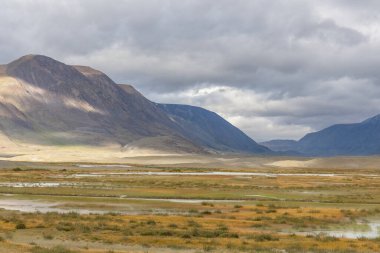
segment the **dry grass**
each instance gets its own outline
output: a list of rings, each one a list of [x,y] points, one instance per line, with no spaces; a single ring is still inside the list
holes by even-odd
[[[343,227],[356,227],[359,220],[379,216],[380,210],[376,208],[380,201],[380,180],[372,174],[379,174],[379,170],[375,168],[352,169],[338,168],[315,169],[311,168],[271,168],[270,173],[333,173],[341,175],[332,177],[312,176],[278,176],[272,177],[258,176],[174,176],[130,175],[126,176],[112,175],[101,177],[74,177],[75,174],[135,171],[207,171],[207,168],[184,167],[134,166],[127,168],[79,168],[73,163],[4,163],[0,174],[0,193],[12,193],[17,195],[0,197],[5,200],[17,199],[39,201],[59,204],[59,208],[120,211],[126,214],[94,214],[22,213],[15,211],[0,210],[0,230],[3,234],[2,248],[11,250],[18,248],[23,252],[106,252],[118,247],[114,252],[145,252],[178,252],[190,250],[194,252],[256,252],[274,252],[275,249],[290,253],[294,252],[380,252],[379,239],[352,239],[336,238],[325,235],[307,235],[315,231]],[[11,182],[41,182],[72,183],[72,186],[44,187],[9,187],[1,184]],[[128,199],[132,197],[151,198],[172,198],[203,199],[203,201],[187,202],[171,202],[163,200]],[[230,171],[246,171],[263,172],[269,170],[262,167],[257,168],[222,168],[213,170]],[[214,202],[213,199],[225,200],[230,198],[231,202]],[[51,249],[57,244],[67,247]],[[29,245],[32,241],[39,245]],[[84,249],[83,243],[89,246]]]

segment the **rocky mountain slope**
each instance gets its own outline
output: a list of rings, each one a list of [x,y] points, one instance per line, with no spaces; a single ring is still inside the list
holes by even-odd
[[[65,145],[118,146],[124,149],[143,148],[173,152],[198,153],[205,152],[210,148],[198,139],[192,139],[187,133],[191,131],[177,122],[159,105],[150,101],[143,96],[130,86],[118,85],[102,72],[83,66],[70,66],[45,56],[37,55],[28,55],[6,65],[0,65],[0,130],[2,137],[14,143],[25,145]],[[241,146],[237,145],[227,146],[219,149],[219,144],[211,147],[217,151],[228,151],[250,152],[254,150],[242,142]],[[249,137],[245,136],[248,142],[252,142]]]
[[[188,105],[168,104],[159,104],[158,106],[162,109],[181,127],[183,135],[204,147],[205,147],[211,150],[236,151],[258,153],[265,153],[269,152],[269,149],[259,145],[240,130],[215,113],[202,108]]]

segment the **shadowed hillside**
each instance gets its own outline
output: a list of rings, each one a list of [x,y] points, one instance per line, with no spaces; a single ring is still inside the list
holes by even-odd
[[[240,130],[215,113],[202,108],[188,105],[164,104],[159,104],[159,107],[166,111],[169,115],[181,128],[184,135],[199,144],[210,149],[229,151],[234,151],[258,153],[262,153],[269,152],[269,149],[259,145]]]
[[[108,76],[101,72],[85,66],[70,66],[45,56],[37,55],[28,55],[0,67],[0,129],[3,137],[11,142],[16,143],[43,145],[79,145],[102,146],[118,146],[124,149],[146,149],[159,150],[167,152],[202,153],[211,150],[217,151],[268,152],[266,148],[261,147],[240,131],[219,117],[217,122],[225,124],[221,126],[215,123],[215,117],[208,118],[203,114],[197,114],[194,124],[185,125],[173,119],[173,115],[163,107],[150,101],[130,86],[115,84]],[[198,128],[200,122],[207,127],[206,134],[194,135],[188,134]]]
[[[362,122],[349,124],[337,124],[316,132],[307,134],[298,141],[280,140],[276,140],[260,143],[276,151],[287,151],[292,150],[304,155],[315,156],[334,156],[341,155],[348,156],[352,155],[356,156],[367,155],[376,155],[380,154],[380,115],[377,115]]]

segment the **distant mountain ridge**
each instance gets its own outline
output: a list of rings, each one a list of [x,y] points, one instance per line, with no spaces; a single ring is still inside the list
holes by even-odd
[[[378,115],[361,122],[350,124],[340,124],[334,125],[317,132],[308,134],[306,135],[298,141],[298,149],[307,154],[328,156],[341,155],[371,155],[380,154],[380,116]]]
[[[269,140],[271,141],[261,142],[259,143],[264,146],[265,146],[274,151],[280,151],[282,152],[294,150],[296,149],[297,141],[293,140]]]
[[[296,151],[305,155],[318,156],[327,156],[350,155],[360,156],[361,155],[376,155],[380,154],[380,114],[358,123],[346,124],[336,124],[316,132],[307,134],[298,141],[293,142],[277,140],[277,144],[283,149]],[[275,151],[279,150],[269,142],[265,142],[261,144],[270,148]]]
[[[138,148],[160,150],[167,152],[198,153],[212,151],[221,152],[269,153],[270,150],[259,145],[219,116],[217,125],[212,122],[216,117],[213,113],[208,111],[201,114],[194,112],[195,118],[185,118],[190,115],[176,115],[175,111],[168,112],[169,106],[162,105],[151,102],[131,86],[117,84],[103,73],[86,66],[70,66],[43,55],[27,55],[6,65],[0,65],[0,135],[7,140],[25,145],[63,145],[118,146],[125,150]],[[192,127],[197,127],[198,134],[191,135]],[[231,140],[230,136],[237,136],[237,141]],[[201,126],[197,122],[207,125],[207,129]]]

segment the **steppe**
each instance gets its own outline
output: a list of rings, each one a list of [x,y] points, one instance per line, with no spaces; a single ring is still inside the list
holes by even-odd
[[[0,252],[215,252],[380,252],[380,157],[342,157],[326,158],[219,155],[187,155],[153,154],[139,155],[117,151],[69,147],[53,150],[33,149],[19,149],[2,152],[0,164]]]

